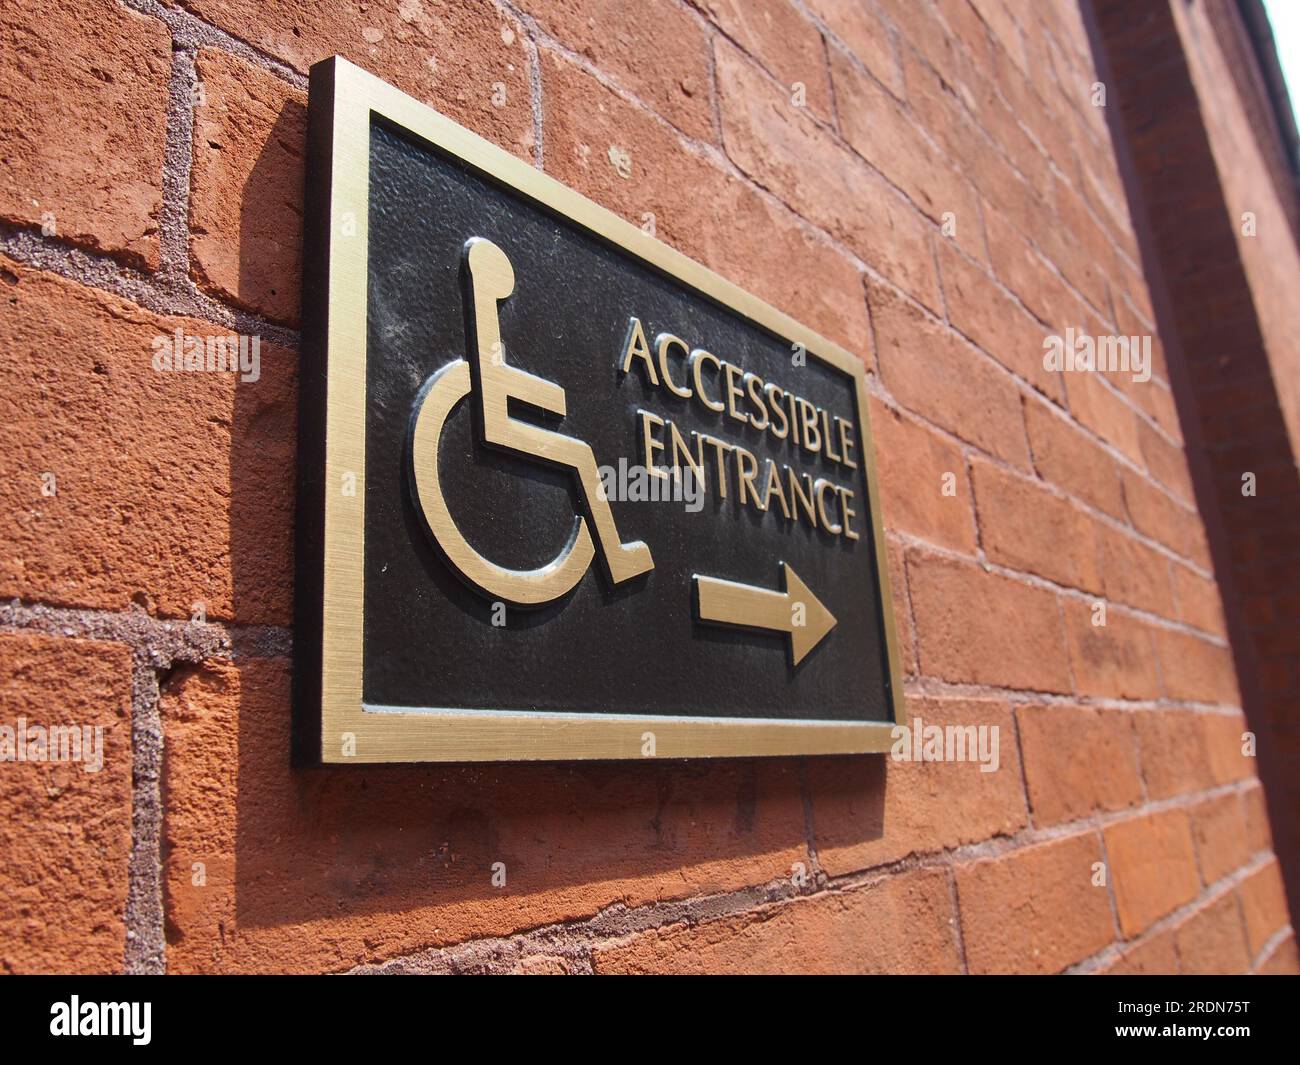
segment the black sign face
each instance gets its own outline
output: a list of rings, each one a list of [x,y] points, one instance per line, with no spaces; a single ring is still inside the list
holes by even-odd
[[[301,761],[441,761],[859,752],[886,749],[899,696],[861,362],[616,217],[337,57],[312,69],[304,342],[296,737]]]

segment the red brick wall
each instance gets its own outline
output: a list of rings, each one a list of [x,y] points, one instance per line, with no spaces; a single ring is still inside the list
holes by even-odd
[[[1253,760],[1241,756],[1243,717],[1213,574],[1162,359],[1150,383],[1044,371],[1043,336],[1073,326],[1097,334],[1154,332],[1151,306],[1103,113],[1090,105],[1094,60],[1075,4],[979,0],[542,0],[374,5],[238,0],[85,0],[73,6],[16,0],[0,14],[1,399],[8,442],[0,461],[0,724],[22,715],[108,724],[105,771],[95,777],[0,764],[0,813],[41,826],[0,869],[0,967],[201,971],[491,970],[1295,971],[1297,955]],[[653,212],[660,237],[859,354],[868,365],[908,704],[928,722],[1000,725],[1002,769],[882,758],[295,771],[288,766],[292,506],[305,73],[312,62],[338,51],[640,225]],[[177,329],[261,335],[261,380],[153,371],[150,339]]]

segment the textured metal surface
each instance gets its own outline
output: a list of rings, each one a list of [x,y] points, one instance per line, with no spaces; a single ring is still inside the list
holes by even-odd
[[[855,472],[648,384],[635,365],[627,376],[618,369],[631,314],[640,318],[650,336],[665,329],[859,424],[854,378],[814,359],[792,366],[790,343],[474,171],[462,162],[376,122],[371,134],[366,377],[363,699],[372,706],[857,721],[890,720],[876,565],[863,462]],[[725,502],[710,488],[701,511],[689,514],[681,502],[612,502],[622,538],[644,540],[654,553],[654,571],[616,587],[595,564],[568,597],[536,610],[506,609],[504,626],[493,625],[493,602],[458,579],[434,543],[412,493],[405,446],[416,395],[433,372],[467,353],[467,297],[462,247],[472,237],[489,238],[505,251],[516,269],[516,292],[499,306],[501,330],[509,363],[560,385],[567,391],[567,415],[543,423],[589,442],[601,464],[641,462],[639,408],[734,443],[856,490],[860,540],[854,542],[739,504],[733,466]],[[470,401],[454,410],[443,438],[439,470],[449,509],[474,549],[499,564],[525,569],[542,565],[562,549],[582,508],[572,474],[484,446]],[[837,619],[835,629],[795,669],[780,635],[707,627],[693,617],[692,578],[696,573],[772,589],[782,562],[789,563]]]

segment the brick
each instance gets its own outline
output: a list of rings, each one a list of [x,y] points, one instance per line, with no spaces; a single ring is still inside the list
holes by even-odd
[[[1294,934],[1290,934],[1261,962],[1255,972],[1260,975],[1300,975],[1300,954]]]
[[[877,0],[881,15],[898,30],[900,51],[906,52],[912,48],[935,70],[943,71],[961,90],[964,95],[970,95],[966,85],[971,75],[971,54],[978,42],[957,41],[946,30],[943,23],[937,19],[932,5],[928,3],[891,0]]]
[[[270,344],[261,344],[259,380],[243,382],[232,373],[154,371],[154,340],[182,330],[187,336],[230,336],[230,330],[206,322],[158,316],[115,296],[0,258],[0,293],[14,311],[0,319],[0,383],[8,445],[0,456],[0,538],[7,546],[0,564],[0,595],[121,611],[137,603],[166,616],[190,616],[195,602],[204,602],[208,618],[284,624],[291,613],[296,408],[294,356]],[[43,496],[43,473],[53,473],[56,495]]]
[[[824,892],[818,895],[698,924],[679,924],[639,933],[626,942],[596,949],[591,961],[597,974],[762,974],[951,973],[960,972],[946,874],[941,870],[926,869],[891,877],[851,891]]]
[[[305,74],[315,62],[339,54],[518,156],[531,160],[535,145],[528,60],[523,29],[518,21],[493,4],[438,5],[436,10],[414,1],[383,7],[375,5],[321,5],[309,0],[287,0],[269,5],[253,0],[184,0],[184,6],[204,19]],[[505,103],[496,107],[493,97]]]
[[[968,78],[974,73],[983,78],[989,78],[994,72],[997,65],[995,50],[991,44],[986,26],[967,0],[935,0],[934,7],[949,29],[955,62],[951,65]],[[917,17],[923,17],[924,11],[917,5],[907,5],[911,10],[920,12]],[[896,5],[896,11],[904,5]],[[928,34],[926,39],[936,35]]]
[[[1079,327],[1077,301],[1041,258],[999,211],[986,211],[984,216],[991,260],[996,275],[1040,321],[1047,323],[1062,337],[1067,326]],[[990,189],[984,188],[985,195],[990,195]]]
[[[1188,814],[1181,810],[1170,810],[1161,813],[1145,814],[1108,825],[1104,830],[1105,848],[1120,926],[1126,939],[1136,936],[1164,916],[1195,898],[1200,889]]]
[[[1181,447],[1168,441],[1146,422],[1139,420],[1138,433],[1142,458],[1151,475],[1173,494],[1189,505],[1196,505],[1190,474],[1185,455]]]
[[[894,98],[837,48],[830,53],[831,70],[841,131],[848,144],[908,197],[930,219],[939,224],[949,212],[957,218],[959,239],[974,239],[973,250],[979,246],[978,210],[974,190],[922,133]]]
[[[203,49],[197,59],[197,75],[204,89],[195,113],[190,198],[191,269],[196,281],[211,294],[277,321],[296,325],[299,313],[306,108],[306,94],[224,52]]]
[[[130,649],[118,644],[22,634],[0,635],[0,724],[9,730],[7,759],[14,758],[20,717],[25,719],[29,744],[34,726],[102,728],[102,768],[89,773],[90,761],[7,761],[0,765],[0,853],[0,973],[121,973],[126,940],[124,923],[131,838],[131,707],[132,665]]]
[[[977,566],[911,549],[907,555],[908,576],[917,626],[922,674],[947,680],[1043,691],[1070,691],[1068,664],[1056,597],[1051,593],[984,571]]]
[[[1141,715],[1137,721],[1145,777],[1154,799],[1197,790],[1202,790],[1248,779],[1255,775],[1254,758],[1243,753],[1243,734],[1247,726],[1240,713],[1223,714],[1168,710]]]
[[[1095,592],[1102,587],[1094,520],[1079,508],[1032,481],[978,457],[971,461],[981,544],[991,562],[1036,575],[1069,587]]]
[[[1007,55],[1020,71],[1027,71],[1029,65],[1024,45],[1024,39],[1019,26],[1011,12],[1000,0],[971,0],[972,5],[989,28],[994,38],[1005,51]]]
[[[869,324],[859,268],[846,255],[784,207],[708,161],[648,113],[630,104],[564,57],[548,52],[541,59],[547,172],[638,226],[653,213],[656,236],[862,357],[870,364]],[[611,148],[627,155],[632,166],[621,173],[610,160]]]
[[[1247,934],[1250,957],[1257,956],[1274,934],[1290,921],[1280,866],[1275,859],[1270,859],[1266,864],[1243,879],[1236,889]]]
[[[1021,418],[1019,392],[1010,376],[883,284],[868,282],[868,300],[882,379],[896,400],[966,441],[1020,467],[1028,468],[1028,447]]]
[[[1169,696],[1177,700],[1237,705],[1240,701],[1232,657],[1228,648],[1208,642],[1200,638],[1172,630],[1155,629],[1155,641],[1165,687]]]
[[[1248,851],[1252,854],[1271,849],[1273,845],[1265,794],[1263,787],[1256,783],[1242,793],[1242,800],[1246,825]]]
[[[1108,238],[1089,212],[1083,199],[1058,174],[1051,177],[1051,199],[1059,224],[1042,232],[1040,239],[1045,240],[1051,258],[1068,282],[1082,294],[1095,309],[1110,307],[1109,289],[1105,278],[1113,272],[1114,250]]]
[[[371,766],[303,772],[289,770],[289,662],[263,659],[236,665],[218,660],[173,674],[160,699],[165,741],[165,871],[169,969],[184,972],[336,971],[421,949],[583,917],[617,902],[633,907],[665,899],[715,893],[789,878],[795,861],[808,862],[802,797],[794,765],[787,761],[617,765]],[[495,889],[490,882],[493,862],[506,863],[507,887]],[[206,887],[191,884],[194,861],[206,864]]]
[[[986,219],[990,213],[1002,213],[1030,232],[1035,230],[1035,224],[1046,212],[1030,185],[995,147],[967,108],[976,106],[974,98],[950,72],[938,75],[909,48],[901,50],[909,104],[921,125],[952,160],[959,161],[963,173],[983,196],[982,217]],[[976,257],[988,259],[987,248]],[[1017,274],[1023,279],[1029,279],[1027,274]]]
[[[825,43],[817,26],[788,0],[699,0],[697,6],[738,46],[759,61],[770,74],[794,93],[796,85],[802,84],[807,108],[822,122],[833,123],[833,109]],[[661,30],[656,29],[653,37],[658,42]]]
[[[1104,972],[1113,975],[1175,975],[1179,973],[1179,967],[1174,932],[1169,930],[1147,937],[1135,944],[1122,947],[1120,955]]]
[[[1247,951],[1238,902],[1233,892],[1229,891],[1192,915],[1176,929],[1176,941],[1181,971],[1184,975],[1208,975],[1245,973],[1252,959]]]
[[[1217,581],[1203,577],[1188,567],[1180,564],[1174,564],[1171,569],[1177,603],[1179,619],[1191,626],[1212,635],[1226,638],[1227,633]]]
[[[1063,600],[1062,610],[1072,672],[1077,693],[1105,698],[1156,699],[1162,694],[1151,628],[1142,622],[1106,605],[1104,625],[1094,625],[1094,618],[1101,618],[1094,601]]]
[[[1202,878],[1207,885],[1214,883],[1246,863],[1250,855],[1243,809],[1239,796],[1233,792],[1206,800],[1191,809],[1192,824]]]
[[[959,449],[928,427],[873,398],[871,402],[871,426],[876,448],[879,487],[886,526],[941,546],[973,555],[976,547],[975,524],[965,458]],[[949,477],[954,494],[943,493]]]
[[[1170,560],[1159,552],[1126,533],[1099,523],[1094,526],[1100,545],[1103,587],[1106,598],[1171,619],[1179,615],[1174,599]]]
[[[1120,374],[1113,378],[1118,388],[1166,434],[1171,437],[1175,445],[1182,447],[1184,443],[1177,405],[1169,386],[1153,376],[1151,380],[1144,382],[1135,382],[1127,375]],[[1157,357],[1158,339],[1152,336],[1152,365],[1156,363]]]
[[[795,210],[845,244],[870,265],[932,310],[940,306],[934,268],[929,252],[930,228],[921,215],[862,162],[837,144],[802,108],[796,107],[749,59],[721,38],[714,47],[724,145],[728,156],[740,169]]]
[[[1074,186],[1079,184],[1076,151],[1079,140],[1075,135],[1075,124],[1062,114],[1069,109],[1059,98],[1058,87],[1051,72],[1051,62],[1041,39],[1036,39],[1029,78],[1023,77],[1005,63],[999,64],[987,77],[996,87],[1006,105],[1024,127],[1026,140],[1031,139],[1044,155],[1044,165],[1050,159]],[[1054,173],[1050,171],[1041,175],[1035,174],[1036,186],[1046,194],[1055,194]],[[1109,230],[1102,229],[1102,239],[1108,243],[1096,245],[1107,264],[1114,254],[1109,245]],[[1015,153],[1018,162],[1025,153],[1021,150]],[[955,7],[961,0],[948,0]]]
[[[1151,799],[1162,799],[1189,792],[1209,789],[1215,782],[1210,767],[1205,725],[1201,713],[1162,709],[1139,712],[1135,719],[1143,773]]]
[[[106,0],[63,6],[16,0],[0,13],[0,142],[6,147],[0,158],[0,219],[20,226],[42,227],[51,215],[58,238],[154,270],[159,264],[158,228],[163,196],[162,171],[172,53],[170,34],[163,23]]]
[[[979,267],[967,259],[947,241],[940,240],[937,245],[941,284],[949,319],[954,327],[1012,372],[1040,391],[1058,401],[1064,400],[1064,391],[1060,373],[1044,370],[1043,359],[1044,330]],[[968,232],[958,219],[958,235]]]
[[[1101,447],[1064,417],[1045,404],[1030,397],[1024,397],[1024,416],[1034,467],[1039,476],[1094,507],[1116,518],[1125,516],[1118,463]]]
[[[963,88],[963,97],[974,118],[993,142],[1023,176],[1034,198],[1048,203],[1052,190],[1052,175],[1044,152],[1026,130],[1033,129],[1036,133],[1045,123],[1040,120],[1035,127],[1034,116],[1042,107],[1018,78],[998,79],[996,59],[986,58],[976,62],[966,61],[974,53],[962,42],[955,42],[946,55],[935,55],[932,45],[929,63],[946,79],[952,80],[952,71],[956,70]],[[899,4],[915,14],[916,28],[910,33],[913,41],[937,42],[942,38],[931,29],[918,4]],[[1023,232],[1034,234],[1041,241],[1052,239],[1048,231],[1035,227],[1026,227]],[[959,3],[948,3],[948,12],[958,8]]]
[[[577,52],[689,136],[709,142],[715,139],[711,99],[709,38],[702,20],[685,6],[670,0],[646,0],[630,5],[620,0],[526,0],[523,6],[537,21],[542,30],[568,49]]]
[[[1141,474],[1125,469],[1122,473],[1125,508],[1134,527],[1143,534],[1167,546],[1173,551],[1204,569],[1210,568],[1210,554],[1199,512],[1189,510]]]
[[[1256,776],[1256,765],[1254,756],[1244,753],[1243,735],[1249,726],[1240,711],[1226,714],[1215,713],[1203,715],[1202,724],[1208,768],[1213,782],[1217,786],[1233,783]]]
[[[872,9],[858,0],[806,0],[806,6],[853,54],[887,88],[897,96],[901,96],[902,81],[892,37],[884,23]]]
[[[957,866],[956,878],[967,962],[971,973],[1055,973],[1099,951],[1114,937],[1107,889],[1093,885],[1093,865],[1102,859],[1096,834],[1089,832]]]
[[[1143,794],[1132,714],[1122,710],[1101,710],[1085,706],[1027,705],[1015,709],[1028,795],[1035,825],[1045,826],[1087,818],[1095,813],[1119,811],[1142,802]]]
[[[812,759],[806,769],[814,836],[820,867],[830,876],[841,876],[887,864],[912,855],[933,853],[1016,833],[1027,821],[1010,710],[1003,700],[909,699],[909,720],[920,718],[922,733],[931,725],[998,729],[997,770],[984,773],[978,761],[904,761],[880,757]]]
[[[1077,422],[1117,449],[1135,463],[1142,466],[1144,461],[1140,439],[1139,417],[1130,405],[1106,383],[1102,374],[1080,370],[1065,373],[1068,406]]]
[[[905,674],[914,675],[917,669],[913,628],[911,620],[910,599],[907,589],[904,547],[897,538],[887,535],[888,561],[896,633],[899,643],[899,655]]]

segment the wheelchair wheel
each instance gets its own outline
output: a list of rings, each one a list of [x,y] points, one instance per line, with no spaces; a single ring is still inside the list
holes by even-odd
[[[473,387],[468,363],[460,358],[439,370],[425,385],[416,399],[411,435],[411,458],[416,499],[438,546],[452,568],[467,584],[485,595],[520,607],[541,606],[567,595],[584,576],[594,557],[594,547],[585,519],[578,514],[567,545],[555,559],[538,569],[515,570],[502,567],[480,555],[466,540],[451,515],[441,488],[438,461],[440,440],[446,421]]]

